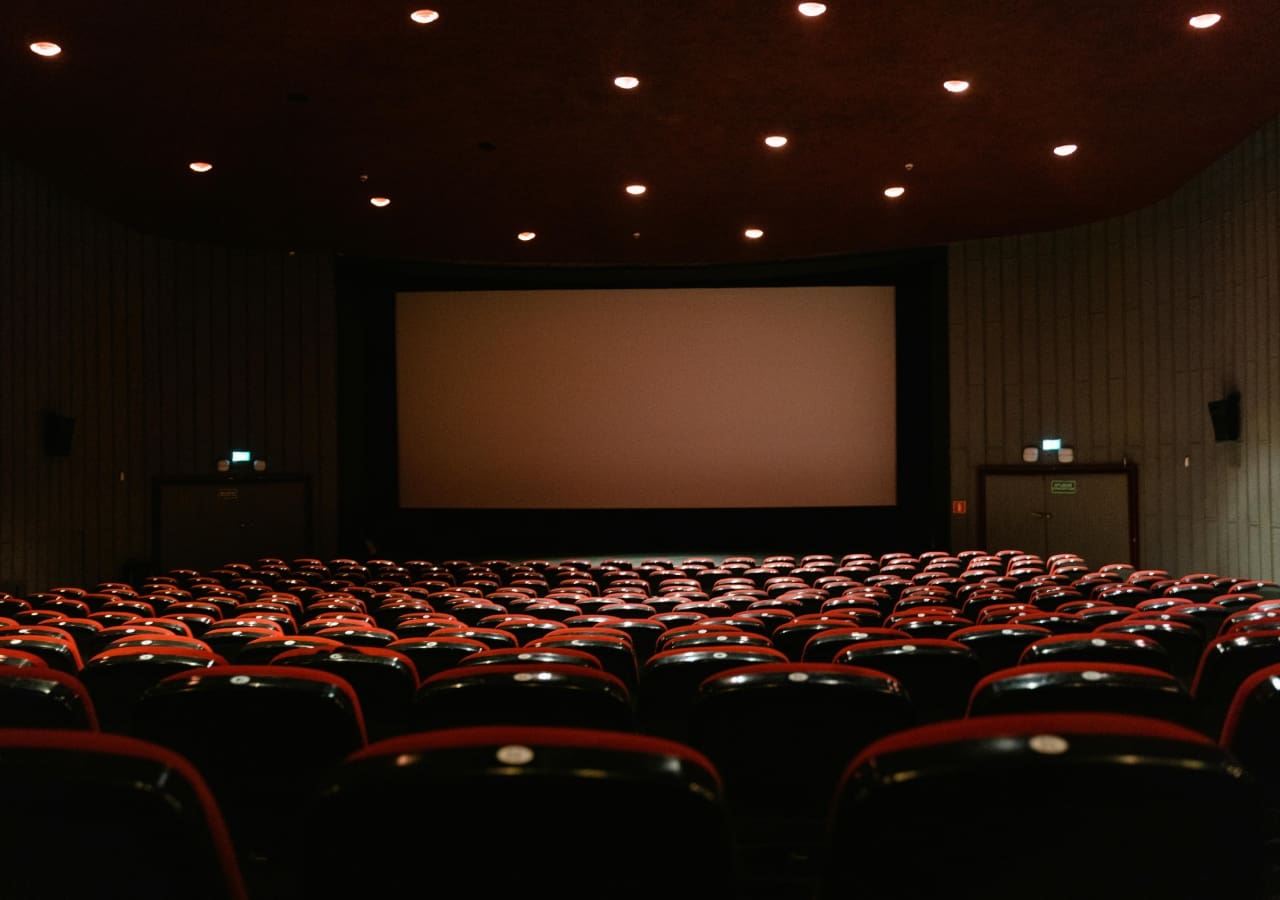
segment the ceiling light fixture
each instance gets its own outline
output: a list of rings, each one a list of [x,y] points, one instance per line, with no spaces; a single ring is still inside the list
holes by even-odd
[[[29,45],[31,50],[38,55],[46,57],[52,57],[61,53],[62,49],[58,44],[47,41],[38,41]]]
[[[439,14],[436,10],[430,9],[420,9],[410,13],[410,18],[415,22],[421,24],[428,24],[434,22],[439,19]]]
[[[827,8],[825,4],[817,2],[801,2],[796,9],[803,15],[809,17],[815,17],[824,14]]]
[[[1205,29],[1215,26],[1221,19],[1221,15],[1216,13],[1205,13],[1196,15],[1190,18],[1188,23],[1191,27],[1199,29]]]
[[[1053,153],[1060,157],[1065,157],[1074,154],[1078,149],[1078,145],[1074,144],[1063,144],[1053,148]]]
[[[905,187],[899,186],[892,186],[884,189],[884,194],[886,197],[895,199],[901,197],[905,192]]]
[[[627,75],[623,75],[615,78],[613,83],[618,87],[625,90],[631,90],[638,86],[640,80],[633,76]]]
[[[517,234],[517,239],[521,241],[526,242],[533,240],[536,237],[536,233],[531,231],[523,231]]]
[[[391,202],[389,198],[381,196],[375,196],[370,198],[369,202],[374,206],[380,208],[388,206]]]
[[[771,135],[764,138],[764,143],[768,146],[774,148],[779,148],[786,145],[788,142],[788,138],[781,135]]]
[[[954,79],[943,82],[943,87],[948,91],[954,93],[960,93],[966,91],[970,87],[970,83],[964,80]]]
[[[744,230],[744,236],[749,239],[755,240],[763,237],[764,233],[762,229],[756,228],[748,228]]]
[[[188,164],[188,168],[192,171],[198,173],[207,173],[213,168],[212,164],[206,161],[194,161]]]
[[[628,184],[625,189],[628,194],[636,196],[646,193],[647,187],[642,184]]]

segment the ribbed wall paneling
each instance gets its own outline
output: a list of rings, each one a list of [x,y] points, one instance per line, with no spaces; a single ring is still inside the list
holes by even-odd
[[[0,156],[0,530],[0,589],[27,593],[62,584],[90,584],[136,574],[149,568],[153,478],[207,473],[233,446],[251,449],[267,459],[271,472],[309,474],[315,493],[316,553],[332,554],[336,531],[334,296],[332,260],[324,255],[232,248],[152,236],[112,221],[66,195],[16,161]],[[76,418],[71,454],[55,458],[44,453],[40,420],[45,409]]]
[[[1280,579],[1276,490],[1280,488],[1280,124],[1272,121],[1171,196],[1147,208],[1111,220],[1050,233],[958,243],[950,247],[951,467],[953,497],[970,500],[970,514],[953,517],[952,545],[960,550],[978,544],[974,510],[978,465],[1019,462],[1022,446],[1055,434],[1077,450],[1077,462],[1133,462],[1139,466],[1141,565],[1175,572],[1206,571],[1264,579]],[[1243,436],[1239,442],[1215,442],[1206,405],[1233,387],[1241,391]]]

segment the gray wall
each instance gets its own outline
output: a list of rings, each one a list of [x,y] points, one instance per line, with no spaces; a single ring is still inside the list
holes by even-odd
[[[1272,121],[1177,192],[1154,206],[1110,220],[1050,233],[959,243],[949,249],[949,328],[952,497],[969,500],[969,514],[953,517],[953,550],[977,546],[974,512],[979,465],[1020,463],[1020,449],[1043,435],[1061,435],[1083,464],[1128,461],[1138,466],[1141,566],[1179,573],[1206,572],[1272,580],[1280,579],[1280,498],[1280,230],[1280,120]],[[1216,443],[1206,405],[1232,388],[1241,392],[1241,441]]]
[[[27,592],[117,579],[150,554],[152,478],[212,473],[214,463],[234,446],[251,448],[267,459],[271,472],[305,474],[313,478],[317,553],[330,552],[336,528],[336,454],[333,272],[329,257],[188,243],[145,235],[98,215],[24,167],[0,155],[0,590]],[[45,409],[75,418],[71,453],[63,458],[45,455],[40,422]]]
[[[960,243],[950,248],[951,496],[969,501],[969,513],[953,517],[952,550],[975,547],[976,466],[1019,461],[1021,447],[1046,433],[1062,434],[1082,462],[1130,461],[1139,467],[1142,565],[1176,572],[1203,571],[1279,580],[1274,487],[1279,486],[1280,344],[1280,123],[1274,120],[1179,191],[1154,206],[1112,220],[1051,233]],[[152,479],[211,472],[214,460],[234,446],[249,446],[269,460],[271,471],[313,478],[318,556],[335,553],[337,494],[334,276],[330,257],[188,243],[139,233],[91,211],[18,164],[0,155],[0,589],[25,592],[116,578],[150,554]],[[1243,436],[1239,443],[1214,443],[1206,404],[1234,386],[1243,394]],[[40,416],[46,408],[76,418],[71,455],[49,458],[41,447]]]

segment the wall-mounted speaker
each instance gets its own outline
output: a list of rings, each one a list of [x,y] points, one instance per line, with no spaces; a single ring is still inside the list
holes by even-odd
[[[1209,401],[1208,406],[1215,442],[1234,441],[1239,440],[1241,429],[1240,404],[1240,392],[1231,392],[1219,400]]]
[[[70,455],[76,418],[63,415],[53,411],[45,411],[43,415],[42,440],[45,454],[52,457],[64,457]]]

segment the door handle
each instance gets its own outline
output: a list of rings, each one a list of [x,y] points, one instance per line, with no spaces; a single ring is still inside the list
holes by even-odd
[[[1030,515],[1047,520],[1052,518],[1052,514],[1047,512],[1032,511]]]

